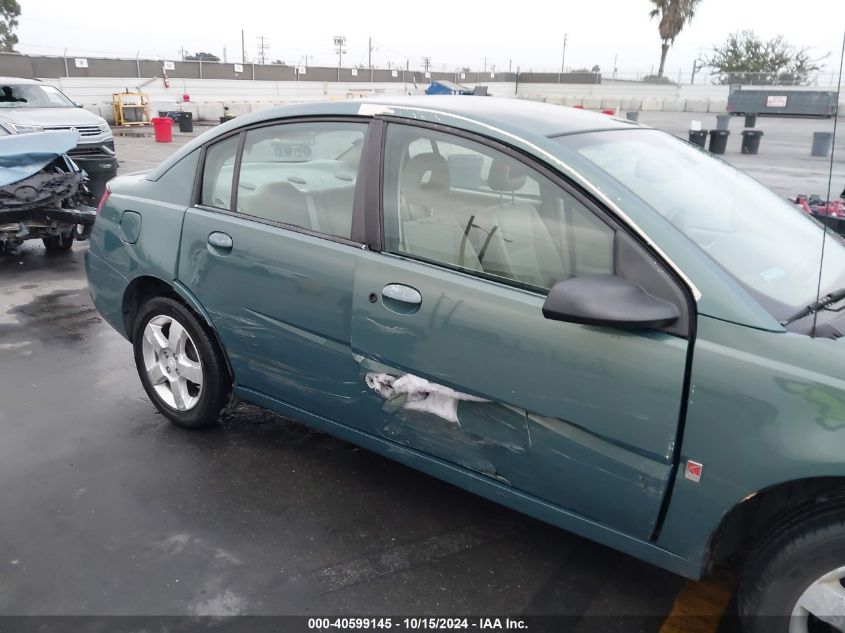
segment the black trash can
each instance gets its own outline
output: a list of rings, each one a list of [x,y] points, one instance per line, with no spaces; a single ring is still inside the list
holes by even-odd
[[[705,147],[706,140],[708,132],[707,130],[689,130],[689,142],[703,148]]]
[[[752,128],[756,127],[757,117],[756,113],[745,114],[745,121],[744,126],[747,128]]]
[[[717,123],[717,129],[721,131],[725,131],[729,130],[729,127],[731,118],[731,114],[716,115]]]
[[[763,132],[759,130],[742,130],[742,135],[741,154],[747,154],[754,155],[758,154],[761,138],[763,136]]]
[[[725,153],[730,132],[726,130],[721,130],[715,129],[710,131],[710,138],[709,151],[713,154],[722,155]]]
[[[832,146],[833,136],[833,132],[814,132],[811,151],[811,156],[818,157],[826,157],[830,154]]]
[[[638,122],[639,112],[637,111],[633,111],[631,112],[627,112],[626,115],[627,120],[634,122]]]
[[[193,132],[192,112],[180,112],[178,122],[180,132]]]

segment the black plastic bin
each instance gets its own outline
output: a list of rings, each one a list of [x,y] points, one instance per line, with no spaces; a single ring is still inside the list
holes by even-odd
[[[759,130],[742,130],[742,135],[741,154],[747,154],[754,155],[758,154],[761,138],[763,136],[763,132]]]
[[[708,130],[689,130],[689,142],[698,146],[704,148],[706,143],[706,139],[708,134]]]
[[[751,113],[749,114],[745,114],[745,119],[744,126],[747,128],[752,128],[756,127],[757,119],[757,113]]]
[[[192,112],[180,112],[178,120],[179,131],[188,133],[193,132],[193,127]]]
[[[728,139],[730,132],[725,130],[712,129],[714,130],[710,130],[710,137],[709,150],[712,154],[723,155],[726,151]]]

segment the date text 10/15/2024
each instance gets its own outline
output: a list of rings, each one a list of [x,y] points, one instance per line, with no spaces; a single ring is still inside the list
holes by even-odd
[[[528,628],[527,624],[524,619],[504,617],[455,618],[441,617],[403,617],[399,618],[385,617],[347,617],[343,618],[308,618],[308,630],[365,630],[369,629],[378,630],[485,630],[490,631],[523,630]]]

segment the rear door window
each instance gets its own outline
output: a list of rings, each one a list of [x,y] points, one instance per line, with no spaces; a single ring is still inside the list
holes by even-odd
[[[232,193],[235,160],[240,136],[235,135],[212,145],[206,151],[200,200],[202,205],[226,210],[230,210]]]
[[[351,238],[356,183],[364,136],[367,128],[366,122],[324,122],[280,124],[249,130],[246,134],[238,182],[237,211],[255,217],[345,239]]]

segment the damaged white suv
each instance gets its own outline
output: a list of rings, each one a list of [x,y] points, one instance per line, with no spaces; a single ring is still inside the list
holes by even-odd
[[[88,188],[96,198],[105,190],[105,183],[116,175],[118,165],[115,154],[113,133],[105,119],[84,109],[55,87],[34,79],[0,77],[0,133],[17,134],[42,131],[76,131],[80,137],[76,146],[67,153],[88,176]]]

